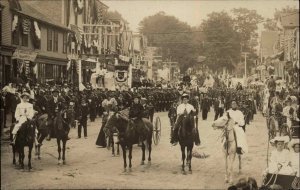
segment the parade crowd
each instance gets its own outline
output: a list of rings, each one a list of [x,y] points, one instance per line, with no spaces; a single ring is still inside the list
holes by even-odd
[[[291,130],[292,126],[299,125],[299,108],[297,92],[298,89],[278,88],[274,78],[270,77],[265,86],[261,87],[260,86],[244,87],[239,83],[235,88],[229,88],[222,84],[216,85],[212,88],[205,88],[205,91],[179,86],[175,88],[148,87],[134,88],[127,90],[119,90],[111,91],[107,89],[94,89],[89,85],[81,91],[73,86],[66,83],[62,85],[38,84],[22,84],[10,83],[1,90],[1,107],[4,112],[1,119],[4,123],[4,129],[11,126],[6,122],[8,116],[11,116],[11,124],[15,124],[12,133],[12,144],[14,144],[15,137],[19,128],[26,120],[47,115],[46,120],[51,123],[57,112],[63,112],[68,119],[69,127],[78,128],[78,138],[82,137],[82,128],[84,137],[88,138],[87,125],[88,120],[93,123],[97,117],[102,117],[102,129],[107,119],[108,112],[115,112],[129,109],[129,118],[133,118],[138,123],[140,118],[146,118],[153,122],[153,116],[155,112],[168,112],[168,116],[172,127],[172,131],[176,130],[179,116],[193,111],[198,123],[198,117],[200,114],[202,120],[207,120],[209,112],[214,111],[214,120],[216,120],[228,112],[245,132],[247,127],[254,118],[257,112],[261,111],[267,120],[273,118],[277,121],[280,129],[284,124]],[[279,173],[288,174],[295,173],[299,178],[299,162],[295,162],[299,157],[299,136],[294,137],[290,134],[286,136],[276,135],[269,141],[275,148],[271,154],[269,166],[264,173]],[[98,137],[96,144],[102,146],[107,146],[103,138],[102,132],[102,140]],[[178,140],[171,132],[171,142],[174,146]],[[51,140],[51,130],[48,130],[47,140]],[[42,139],[36,139],[37,144],[41,143]],[[238,117],[236,110],[239,110]],[[196,145],[200,144],[200,140]]]

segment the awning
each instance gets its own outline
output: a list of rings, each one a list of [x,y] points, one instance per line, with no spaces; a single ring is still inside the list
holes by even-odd
[[[95,57],[94,59],[92,58],[88,58],[86,59],[81,60],[83,61],[93,63],[97,63],[98,62]]]
[[[34,62],[38,54],[38,53],[32,50],[26,50],[16,49],[14,53],[13,54],[12,59],[18,59],[30,61]]]
[[[42,56],[38,55],[35,61],[35,62],[39,63],[48,64],[59,65],[63,65],[67,66],[68,60],[69,59],[56,58],[52,57]]]

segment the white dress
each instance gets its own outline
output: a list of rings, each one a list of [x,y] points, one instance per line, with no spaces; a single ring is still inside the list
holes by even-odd
[[[273,150],[271,153],[270,162],[268,170],[269,173],[276,173],[286,175],[290,175],[293,173],[294,173],[292,168],[290,166],[291,159],[290,158],[290,152],[286,149],[285,149],[280,152],[277,150]],[[280,169],[279,165],[283,165],[282,166]]]

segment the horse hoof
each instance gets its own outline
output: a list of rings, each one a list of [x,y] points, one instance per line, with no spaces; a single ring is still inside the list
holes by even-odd
[[[63,161],[63,165],[66,165],[66,161],[64,159]]]
[[[132,168],[130,168],[129,167],[128,172],[132,172]]]
[[[148,165],[150,166],[151,165],[151,161],[148,161]]]
[[[192,174],[192,170],[189,170],[189,174]]]
[[[145,164],[144,161],[141,161],[141,165],[144,165]]]
[[[115,157],[117,155],[113,154],[112,153],[112,157]]]
[[[41,157],[39,155],[38,160],[41,160]]]
[[[58,162],[58,165],[62,164],[62,161],[60,159]]]
[[[186,175],[186,173],[183,169],[181,172],[183,175]]]

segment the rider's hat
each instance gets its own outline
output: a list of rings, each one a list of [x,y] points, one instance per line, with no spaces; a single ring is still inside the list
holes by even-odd
[[[53,88],[55,89],[52,89],[52,93],[56,92],[59,93],[59,90],[57,88]]]
[[[30,98],[30,94],[26,92],[22,93],[20,97],[23,98],[24,96],[28,96],[26,97]]]
[[[289,142],[289,137],[287,136],[277,136],[275,137],[269,141],[274,144],[278,142],[282,142],[287,143]]]
[[[189,95],[185,93],[183,95],[182,93],[181,99],[185,98],[189,99]]]

